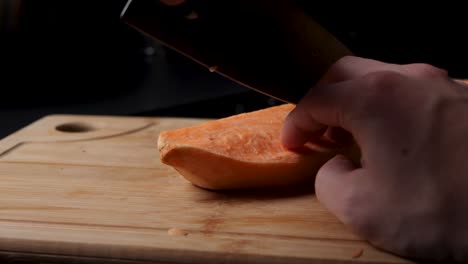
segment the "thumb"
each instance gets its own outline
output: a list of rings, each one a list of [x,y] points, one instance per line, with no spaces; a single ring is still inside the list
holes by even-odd
[[[315,182],[315,189],[318,200],[333,214],[340,220],[345,222],[348,219],[350,210],[352,210],[352,198],[355,194],[358,184],[362,177],[362,169],[358,169],[352,161],[343,155],[337,155],[324,164],[320,169],[317,174]]]

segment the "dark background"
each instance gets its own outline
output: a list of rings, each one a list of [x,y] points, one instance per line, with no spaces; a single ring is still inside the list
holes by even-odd
[[[83,1],[37,0],[0,0],[0,138],[45,115],[55,113],[160,116],[222,117],[281,103],[247,89],[208,71],[195,63],[169,50],[125,25],[119,17],[126,1],[116,0]],[[466,17],[459,7],[438,5],[436,9],[429,11],[419,9],[419,12],[396,10],[389,11],[383,4],[371,8],[371,12],[365,12],[361,9],[342,8],[347,12],[328,12],[337,9],[313,6],[304,1],[304,7],[315,19],[347,45],[357,55],[398,63],[425,62],[447,69],[452,77],[468,79],[468,34]]]

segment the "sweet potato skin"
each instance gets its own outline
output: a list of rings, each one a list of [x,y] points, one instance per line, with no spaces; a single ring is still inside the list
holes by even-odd
[[[193,184],[204,189],[223,190],[280,187],[299,184],[307,180],[312,180],[320,167],[328,160],[338,153],[342,153],[356,160],[359,156],[359,151],[355,145],[344,147],[338,146],[322,139],[316,139],[300,149],[293,151],[285,149],[280,142],[280,135],[281,127],[287,115],[294,107],[291,103],[206,122],[200,125],[161,132],[158,141],[158,145],[161,161],[177,170],[184,178]]]

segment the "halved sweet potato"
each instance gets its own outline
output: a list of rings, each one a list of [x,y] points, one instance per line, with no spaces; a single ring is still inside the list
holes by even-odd
[[[289,103],[252,112],[240,114],[225,118],[205,122],[200,125],[162,132],[159,136],[158,147],[162,162],[175,168],[182,176],[195,185],[203,188],[217,190],[277,187],[298,184],[308,179],[313,179],[319,168],[329,159],[339,152],[356,157],[358,153],[356,147],[341,148],[329,141],[317,138],[315,143],[308,143],[303,149],[292,151],[284,148],[280,141],[280,132],[284,119],[294,106]]]

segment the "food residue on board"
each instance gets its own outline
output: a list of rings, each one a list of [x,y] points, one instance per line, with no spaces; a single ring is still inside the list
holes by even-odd
[[[363,249],[358,249],[360,250],[357,250],[353,253],[352,257],[354,258],[358,258],[362,256],[364,251]]]
[[[189,233],[184,230],[177,228],[172,228],[168,230],[168,234],[172,236],[187,236],[188,234]]]

